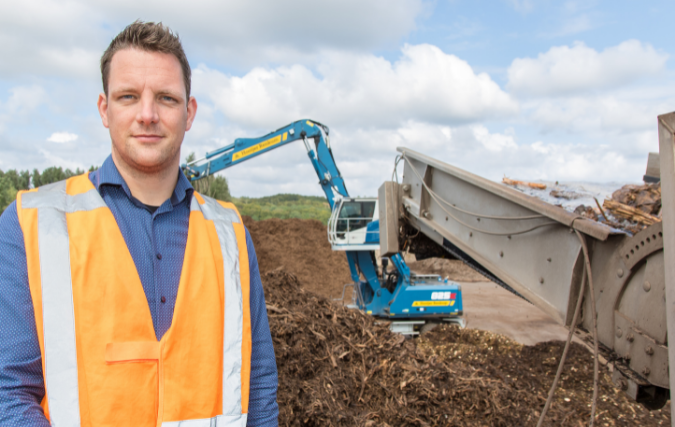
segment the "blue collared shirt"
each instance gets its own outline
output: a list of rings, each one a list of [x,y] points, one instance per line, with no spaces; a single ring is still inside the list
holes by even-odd
[[[161,339],[171,325],[187,240],[191,200],[194,189],[181,172],[172,196],[152,214],[140,201],[134,198],[112,160],[109,156],[100,169],[89,174],[89,178],[99,192],[115,218],[136,266],[149,306],[157,339]],[[40,351],[31,296],[29,288],[24,237],[18,221],[16,203],[12,203],[0,217],[0,426],[49,426],[40,405],[45,394]],[[278,426],[277,385],[277,369],[267,317],[263,290],[255,251],[249,233],[246,229],[250,277],[250,299],[252,342],[251,378],[248,421],[247,426]]]

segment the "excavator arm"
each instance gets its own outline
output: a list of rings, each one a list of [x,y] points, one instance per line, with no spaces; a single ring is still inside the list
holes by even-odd
[[[206,153],[205,157],[181,166],[191,181],[195,181],[246,161],[285,145],[300,140],[304,142],[309,159],[319,179],[320,183],[332,210],[337,200],[349,197],[344,181],[334,159],[329,140],[329,128],[321,123],[310,120],[299,120],[261,137],[257,138],[237,138],[234,143],[211,152]]]
[[[238,138],[231,144],[208,153],[202,158],[183,165],[182,169],[192,182],[199,180],[273,150],[299,140],[303,141],[310,161],[319,179],[319,183],[323,190],[333,212],[339,209],[343,200],[348,200],[353,204],[355,199],[350,199],[344,180],[336,164],[330,145],[328,127],[316,121],[304,119],[289,124],[261,137],[255,138]],[[361,276],[365,277],[370,287],[374,289],[378,288],[380,283],[377,273],[377,265],[368,246],[351,246],[345,251],[349,264],[352,278],[356,284],[361,281]]]

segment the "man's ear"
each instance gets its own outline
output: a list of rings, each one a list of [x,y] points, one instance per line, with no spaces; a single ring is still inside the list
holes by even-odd
[[[109,128],[108,118],[107,114],[108,106],[107,97],[104,93],[100,93],[98,99],[97,104],[98,110],[102,120],[104,127]]]
[[[195,98],[191,96],[187,104],[187,116],[186,131],[189,131],[192,125],[196,115],[197,109],[197,102]]]

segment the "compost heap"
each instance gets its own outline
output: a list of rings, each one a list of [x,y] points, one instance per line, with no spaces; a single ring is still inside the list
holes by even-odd
[[[281,267],[298,277],[304,288],[325,296],[335,298],[341,296],[345,284],[353,282],[344,252],[333,252],[327,239],[327,227],[317,220],[285,219],[272,219],[261,221],[254,221],[249,217],[245,216],[243,220],[251,235],[256,251],[261,272],[271,271]]]
[[[417,339],[407,339],[392,333],[375,319],[358,311],[348,309],[307,289],[325,289],[331,282],[340,283],[331,274],[349,272],[345,258],[324,256],[330,251],[323,225],[314,221],[292,220],[269,220],[256,223],[246,219],[246,223],[257,246],[279,374],[279,424],[285,426],[534,426],[544,404],[564,343],[552,342],[525,347],[497,334],[447,326],[439,327]],[[592,387],[592,355],[584,348],[573,343],[556,396],[545,425],[588,425]],[[651,412],[630,401],[612,385],[606,369],[602,368],[597,425],[635,426],[670,425],[670,407]],[[293,273],[297,271],[316,282],[306,283]]]

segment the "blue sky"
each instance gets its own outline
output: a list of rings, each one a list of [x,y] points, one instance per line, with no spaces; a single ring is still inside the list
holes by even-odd
[[[479,69],[506,69],[516,57],[535,56],[556,45],[567,45],[580,40],[590,47],[599,50],[616,45],[628,39],[636,39],[656,45],[663,44],[670,38],[669,18],[675,10],[675,2],[644,2],[620,0],[603,2],[590,0],[586,1],[474,1],[442,1],[434,4],[433,13],[421,20],[417,30],[412,32],[405,41],[412,43],[432,43],[449,52],[457,52],[463,58]]]
[[[177,1],[74,1],[31,0],[0,3],[0,102],[0,169],[41,169],[53,165],[75,168],[101,163],[110,151],[110,137],[101,124],[94,104],[101,88],[97,61],[112,37],[135,18],[165,22],[181,35],[193,69],[194,95],[200,104],[194,129],[185,136],[184,156],[193,151],[200,155],[242,137],[259,136],[294,120],[310,117],[331,127],[333,150],[352,194],[374,195],[381,182],[390,177],[397,146],[406,146],[497,181],[503,176],[531,180],[638,182],[644,172],[648,151],[657,151],[656,115],[675,110],[675,91],[670,30],[675,10],[674,2],[496,0],[492,1],[354,0],[269,0],[241,1],[195,0],[188,5]],[[292,144],[225,172],[235,195],[259,196],[280,193],[321,194],[301,143]]]

